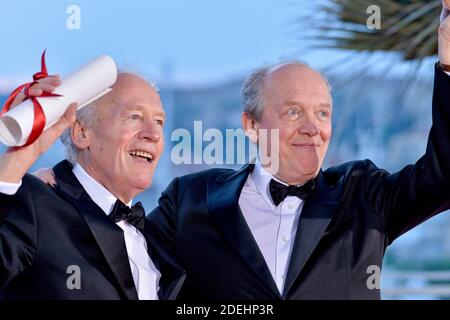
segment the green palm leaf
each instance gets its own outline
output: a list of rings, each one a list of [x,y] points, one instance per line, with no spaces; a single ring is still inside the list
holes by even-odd
[[[395,52],[400,54],[404,60],[420,60],[437,54],[437,38],[436,34],[439,24],[439,17],[441,9],[441,1],[435,0],[331,0],[320,5],[320,9],[327,14],[318,20],[317,28],[322,31],[318,38],[322,42],[321,46],[350,50],[376,52]],[[367,27],[367,21],[370,15],[366,10],[371,5],[377,5],[381,10],[381,28],[372,30]]]

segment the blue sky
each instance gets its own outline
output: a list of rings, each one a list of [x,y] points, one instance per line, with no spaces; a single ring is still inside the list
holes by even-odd
[[[57,0],[24,0],[20,1],[0,0],[0,38],[3,44],[0,56],[0,94],[8,94],[13,87],[26,81],[38,70],[40,53],[46,48],[49,71],[65,75],[97,56],[103,54],[111,55],[119,65],[131,67],[152,78],[160,84],[169,81],[184,85],[209,84],[235,77],[243,77],[253,68],[264,62],[275,62],[282,58],[299,58],[314,67],[321,68],[348,57],[349,53],[330,49],[316,50],[305,50],[310,43],[304,37],[317,31],[311,23],[302,17],[324,15],[316,9],[318,4],[327,0],[157,0]],[[69,15],[66,11],[70,5],[77,5],[81,11],[81,30],[70,30],[65,26]],[[369,70],[378,69],[384,75],[385,69],[381,66],[388,61],[385,54],[379,54],[377,62],[361,60],[355,63],[360,66],[366,63]],[[404,64],[402,69],[411,70],[411,65]],[[426,69],[425,74],[430,74],[431,64]],[[345,69],[351,71],[352,65]]]
[[[306,61],[314,67],[322,67],[347,55],[335,50],[327,50],[304,52],[308,42],[300,39],[304,32],[294,22],[306,13],[312,13],[318,0],[88,0],[17,0],[0,0],[0,37],[2,44],[0,54],[0,94],[8,94],[13,87],[30,80],[32,74],[38,71],[41,51],[47,47],[47,63],[50,72],[65,75],[86,62],[102,54],[111,55],[119,65],[128,64],[151,76],[158,82],[167,81],[167,73],[171,68],[171,80],[185,84],[204,84],[213,83],[233,77],[242,77],[251,69],[266,61],[273,62],[283,57],[296,57]],[[81,30],[67,30],[66,25],[67,15],[66,10],[69,5],[78,5],[81,10]],[[61,159],[63,155],[60,146],[56,144],[50,157]],[[305,33],[311,33],[312,25],[302,20]],[[383,70],[380,65],[366,62],[368,68]],[[425,72],[431,77],[433,68],[429,65]],[[42,162],[38,162],[34,168],[42,166]],[[381,61],[386,56],[381,54]]]
[[[64,75],[80,65],[101,54],[109,54],[120,64],[131,65],[157,79],[163,80],[170,74],[172,80],[189,83],[219,81],[224,78],[243,75],[250,69],[266,61],[275,61],[282,57],[295,57],[306,45],[298,39],[299,35],[294,22],[296,18],[311,8],[311,2],[306,0],[229,0],[225,1],[197,0],[185,1],[181,0],[147,1],[137,0],[119,1],[93,0],[56,1],[52,0],[32,1],[12,1],[0,0],[0,28],[3,49],[0,55],[0,79],[20,79],[31,76],[39,65],[40,52],[46,47],[49,72],[57,71]],[[81,11],[81,30],[68,30],[65,23],[69,16],[65,11],[71,4],[78,5]],[[313,65],[319,65],[327,60],[328,52],[320,54],[316,53],[302,56]]]

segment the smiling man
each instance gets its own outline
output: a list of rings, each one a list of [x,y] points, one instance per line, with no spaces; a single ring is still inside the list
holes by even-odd
[[[450,207],[450,76],[443,71],[450,71],[450,2],[446,0],[439,32],[439,62],[435,68],[435,80],[433,100],[433,122],[425,154],[416,162],[395,173],[389,173],[368,160],[350,162],[324,170],[320,169],[329,145],[332,129],[332,100],[326,80],[318,72],[297,61],[258,69],[247,78],[242,91],[243,126],[252,141],[261,140],[264,131],[278,130],[279,140],[269,140],[268,151],[272,150],[271,143],[279,146],[279,170],[271,170],[270,164],[257,160],[255,164],[248,164],[240,170],[215,169],[176,178],[162,194],[157,208],[147,216],[180,260],[188,274],[180,295],[182,299],[380,299],[380,288],[369,282],[373,271],[381,267],[386,248],[398,237],[432,216]],[[278,155],[269,154],[272,159]]]
[[[267,131],[276,130],[279,135],[279,140],[275,141],[278,145],[279,168],[273,174],[286,183],[293,185],[300,185],[317,176],[328,148],[332,131],[331,117],[332,113],[332,100],[327,82],[322,75],[299,62],[291,62],[261,69],[254,72],[248,79],[243,90],[243,96],[244,112],[242,116],[244,130],[251,136],[257,136],[261,128]],[[270,158],[273,143],[269,138],[267,149]]]
[[[91,105],[80,110],[75,121],[75,105],[71,107],[61,121],[43,133],[41,137],[28,147],[9,150],[0,157],[0,296],[4,299],[174,299],[184,278],[184,273],[164,249],[163,245],[152,236],[151,226],[145,222],[144,210],[139,202],[131,207],[132,199],[151,185],[153,175],[163,149],[163,126],[165,115],[156,89],[139,76],[127,73],[120,73],[112,91]],[[53,168],[57,185],[54,190],[34,177],[25,173],[41,154],[46,151],[59,135],[69,126],[64,135],[68,160],[62,161]],[[44,91],[51,92],[60,84],[59,77],[53,76],[41,80],[32,87],[28,94],[38,96]],[[21,94],[15,104],[25,97]]]

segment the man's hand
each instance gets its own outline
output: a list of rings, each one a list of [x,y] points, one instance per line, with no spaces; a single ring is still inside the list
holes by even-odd
[[[35,142],[28,146],[8,149],[4,154],[0,155],[0,181],[15,183],[19,182],[38,157],[50,148],[50,147],[64,131],[65,129],[69,128],[76,118],[76,114],[77,104],[71,104],[60,120],[43,132],[39,138]],[[58,76],[50,76],[40,80],[29,89],[29,96],[39,96],[44,92],[52,92],[61,82]],[[13,102],[12,107],[16,106],[26,98],[24,93],[19,93]]]
[[[45,183],[53,187],[55,187],[57,184],[54,172],[53,171],[51,168],[41,168],[31,174],[42,180]]]
[[[42,95],[44,91],[45,92],[51,93],[61,84],[61,80],[59,75],[51,75],[41,79],[29,89],[29,96],[33,96],[38,97]],[[12,108],[24,101],[26,97],[24,91],[21,91],[15,98],[11,104],[11,108]]]
[[[442,6],[443,6],[441,14],[439,31],[438,32],[438,49],[439,59],[440,63],[446,65],[450,65],[450,0],[442,0]]]

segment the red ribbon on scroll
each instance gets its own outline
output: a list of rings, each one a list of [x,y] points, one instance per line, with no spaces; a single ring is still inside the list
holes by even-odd
[[[41,134],[45,127],[46,120],[45,115],[40,104],[37,99],[33,96],[29,96],[29,91],[32,86],[39,80],[48,76],[45,60],[45,49],[41,57],[41,71],[33,75],[33,82],[27,83],[20,86],[13,91],[6,101],[0,113],[0,116],[9,111],[12,103],[21,90],[23,90],[26,97],[25,100],[30,99],[32,100],[34,107],[34,115],[33,126],[29,137],[23,146],[27,146],[33,143]],[[43,92],[39,97],[56,97],[62,95],[47,92]]]

